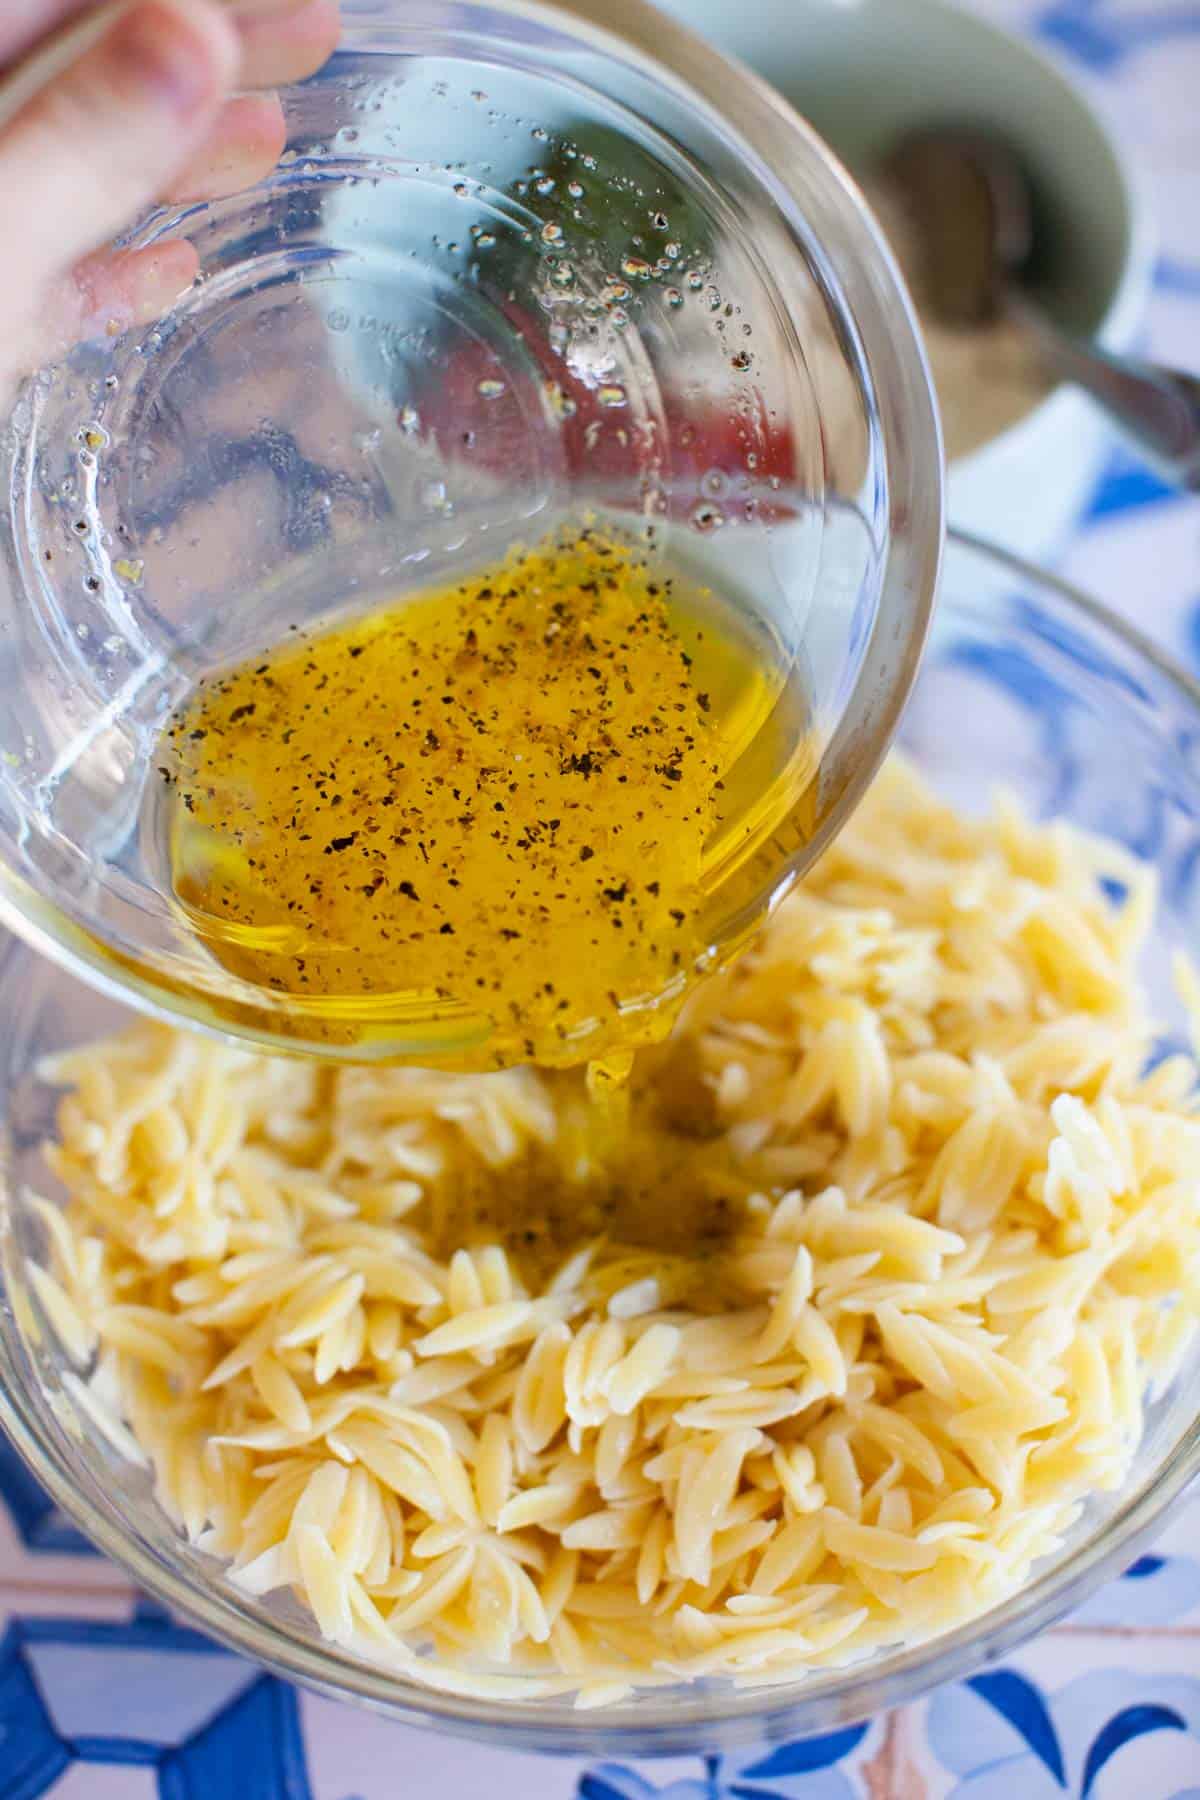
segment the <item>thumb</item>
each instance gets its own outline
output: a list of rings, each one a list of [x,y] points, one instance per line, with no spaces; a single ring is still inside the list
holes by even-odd
[[[7,293],[22,313],[35,309],[47,283],[131,222],[179,172],[211,126],[238,70],[238,42],[227,16],[206,0],[139,0],[120,14],[0,127],[0,242],[6,246]]]

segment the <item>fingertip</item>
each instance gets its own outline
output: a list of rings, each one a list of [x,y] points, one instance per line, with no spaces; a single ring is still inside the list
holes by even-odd
[[[56,360],[80,342],[114,336],[160,319],[188,293],[198,273],[199,256],[188,240],[174,239],[135,250],[96,253],[81,259],[64,275],[50,284],[44,294],[37,325],[25,362],[27,366]]]
[[[133,324],[142,324],[161,317],[179,303],[192,288],[200,267],[200,258],[195,246],[187,239],[173,239],[129,253],[117,260],[127,264],[125,280]]]
[[[245,191],[260,182],[275,168],[286,145],[287,127],[281,103],[276,94],[240,96],[226,104],[200,150],[170,188],[166,198],[176,204],[202,200],[212,200]]]
[[[132,89],[155,92],[163,103],[179,116],[189,118],[217,104],[236,81],[242,52],[236,28],[223,9],[207,0],[143,0],[120,17],[101,49],[115,80]]]
[[[298,10],[280,15],[245,16],[239,20],[243,54],[241,81],[247,87],[286,85],[302,81],[319,71],[339,45],[341,26],[338,0],[308,0]]]
[[[78,298],[74,333],[83,339],[113,334],[160,319],[190,290],[199,268],[199,255],[187,239],[170,239],[141,249],[112,253],[102,252],[80,262],[69,279]]]

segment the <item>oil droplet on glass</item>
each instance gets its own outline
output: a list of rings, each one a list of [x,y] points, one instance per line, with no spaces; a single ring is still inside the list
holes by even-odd
[[[552,222],[548,222],[541,227],[541,239],[547,243],[558,243],[562,241],[564,234],[561,226]]]
[[[421,490],[421,502],[427,511],[444,514],[450,513],[453,509],[448,496],[445,482],[439,479],[434,479],[425,483]]]
[[[568,182],[567,191],[572,198],[577,199],[584,197],[585,190],[582,184],[575,180]]]
[[[669,307],[676,308],[682,307],[684,303],[684,295],[678,288],[671,286],[664,291],[664,298]]]
[[[613,409],[624,407],[627,403],[627,394],[625,388],[617,384],[605,384],[598,389],[596,397],[599,404],[603,407]]]
[[[417,409],[410,404],[406,404],[399,413],[399,422],[402,432],[408,436],[415,435],[420,427],[420,417]]]
[[[544,176],[535,181],[534,185],[535,191],[539,196],[546,197],[553,193],[556,187],[556,180],[552,177]]]
[[[577,404],[573,397],[565,393],[561,386],[556,382],[551,381],[546,384],[546,393],[551,409],[559,419],[566,419],[575,415],[578,409]]]
[[[725,524],[725,516],[719,507],[709,502],[701,502],[693,510],[690,517],[693,527],[704,534],[718,529]]]
[[[477,385],[477,392],[483,399],[494,399],[500,397],[506,390],[506,384],[498,378],[483,378]]]
[[[651,265],[644,259],[639,257],[629,256],[624,258],[621,265],[623,273],[632,279],[648,280],[652,273]]]
[[[731,364],[734,369],[743,372],[752,368],[753,360],[752,354],[746,350],[740,350],[731,357]]]

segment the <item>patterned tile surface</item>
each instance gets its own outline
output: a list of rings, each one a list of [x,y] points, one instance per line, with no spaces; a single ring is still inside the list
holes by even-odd
[[[1200,1501],[1179,1512],[1160,1543],[1067,1623],[971,1681],[945,1688],[917,1706],[836,1736],[731,1758],[628,1766],[543,1760],[434,1739],[290,1688],[172,1623],[91,1550],[49,1504],[12,1452],[0,1448],[0,1800],[374,1800],[465,1800],[489,1786],[524,1800],[1054,1800],[1200,1800]],[[1200,0],[974,0],[981,11],[1034,35],[1092,90],[1142,156],[1156,205],[1162,245],[1146,338],[1153,353],[1200,366]],[[1136,618],[1179,656],[1200,670],[1200,500],[1173,497],[1117,448],[1064,560],[1064,572]]]

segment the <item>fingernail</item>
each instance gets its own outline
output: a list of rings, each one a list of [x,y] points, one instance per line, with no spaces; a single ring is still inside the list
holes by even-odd
[[[187,117],[214,103],[223,86],[215,34],[171,7],[153,1],[136,7],[117,27],[112,38],[112,51],[143,86],[156,92],[168,108]]]

